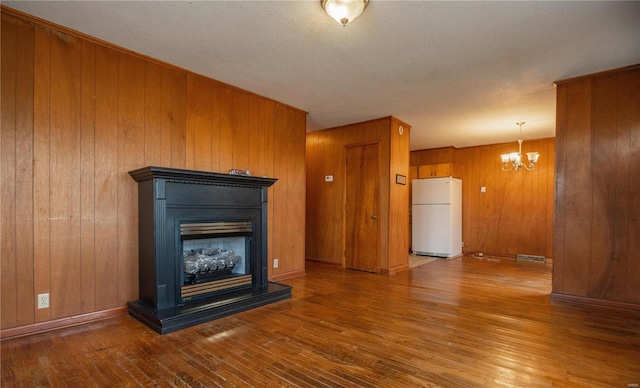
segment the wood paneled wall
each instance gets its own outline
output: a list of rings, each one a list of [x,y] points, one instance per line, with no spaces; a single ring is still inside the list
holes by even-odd
[[[386,268],[391,272],[398,271],[408,266],[409,240],[410,231],[409,226],[409,206],[410,186],[409,182],[410,176],[409,168],[410,150],[410,127],[396,119],[391,121],[390,138],[389,185],[389,262]],[[396,179],[396,174],[405,177],[406,184],[397,184]],[[402,134],[399,128],[402,127]]]
[[[410,126],[392,117],[379,119],[315,132],[307,134],[307,148],[306,259],[343,266],[344,228],[345,148],[349,146],[375,143],[379,144],[379,180],[380,184],[379,203],[379,221],[381,237],[380,241],[372,242],[380,244],[380,273],[393,272],[406,267],[408,259],[408,185],[395,185],[395,174],[409,176],[409,146]],[[333,175],[333,182],[325,182],[324,176]],[[403,126],[403,135],[399,135],[398,126]]]
[[[305,112],[193,73],[137,55],[50,24],[44,24],[4,7],[2,11],[2,115],[0,145],[1,279],[1,328],[8,329],[121,307],[138,298],[138,274],[137,185],[127,172],[148,165],[193,169],[225,173],[231,168],[249,169],[255,175],[279,178],[269,193],[269,257],[279,259],[279,269],[269,268],[270,279],[304,274],[305,133],[306,119]],[[36,296],[40,293],[50,293],[50,309],[36,309]]]
[[[581,302],[611,304],[626,307],[640,308],[640,261],[637,256],[640,251],[640,65],[558,82],[557,87],[557,174],[556,185],[553,287],[554,298],[577,299]]]
[[[500,155],[509,152],[517,151],[517,141],[498,144],[461,148],[448,147],[428,150],[413,151],[411,157],[412,166],[417,165],[445,163],[455,163],[460,171],[463,184],[463,237],[465,253],[482,253],[496,256],[513,257],[517,254],[539,255],[552,259],[553,225],[553,210],[555,151],[555,138],[534,140],[524,140],[523,145],[523,152],[538,151],[541,155],[535,171],[502,172]],[[486,187],[486,192],[481,192],[482,186]]]

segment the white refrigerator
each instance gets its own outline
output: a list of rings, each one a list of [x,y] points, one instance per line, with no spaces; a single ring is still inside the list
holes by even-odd
[[[444,257],[448,258],[462,255],[462,183],[461,179],[449,177],[441,178],[416,179],[412,181],[412,252],[417,255]]]

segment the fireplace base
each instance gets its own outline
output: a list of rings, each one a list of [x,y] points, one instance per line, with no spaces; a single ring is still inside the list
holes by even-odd
[[[291,298],[291,286],[270,282],[264,287],[256,290],[252,289],[235,291],[183,306],[172,307],[156,311],[141,301],[128,302],[130,316],[139,320],[160,334],[165,334],[227,316],[286,299]]]

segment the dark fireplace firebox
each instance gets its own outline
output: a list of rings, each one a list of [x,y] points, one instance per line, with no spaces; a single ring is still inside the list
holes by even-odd
[[[129,302],[129,314],[136,318],[161,334],[167,333],[291,297],[291,287],[267,281],[267,190],[277,179],[154,167],[146,167],[128,173],[138,182],[139,215],[139,300]]]

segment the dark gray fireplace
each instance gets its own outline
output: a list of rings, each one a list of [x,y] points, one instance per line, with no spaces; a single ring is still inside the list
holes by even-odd
[[[267,190],[277,179],[154,167],[146,167],[129,173],[138,182],[139,214],[139,301],[129,302],[129,314],[162,334],[177,330],[291,297],[291,287],[268,281],[267,238]]]

